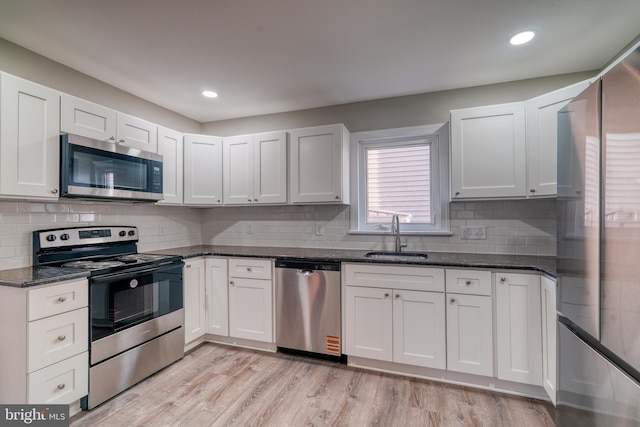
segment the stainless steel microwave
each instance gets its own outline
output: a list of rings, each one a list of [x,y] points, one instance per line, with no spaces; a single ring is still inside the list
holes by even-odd
[[[145,202],[153,202],[163,199],[163,169],[162,156],[157,154],[102,141],[71,134],[62,134],[61,139],[61,152],[60,179],[61,197],[92,199],[106,199]]]

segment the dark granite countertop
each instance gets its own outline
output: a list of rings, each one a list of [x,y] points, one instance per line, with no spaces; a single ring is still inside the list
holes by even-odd
[[[28,287],[79,278],[84,278],[89,276],[89,271],[65,268],[49,267],[26,267],[6,270],[0,270],[0,285],[16,287]]]
[[[529,270],[538,271],[554,278],[556,273],[556,258],[551,256],[508,255],[488,254],[427,252],[428,256],[427,260],[417,259],[388,260],[368,258],[364,256],[367,250],[319,249],[305,248],[267,247],[201,245],[173,248],[150,252],[160,254],[178,255],[187,258],[205,256],[272,258],[294,260],[307,260],[311,259],[319,261],[383,263],[456,267],[470,267],[490,269],[506,269]]]

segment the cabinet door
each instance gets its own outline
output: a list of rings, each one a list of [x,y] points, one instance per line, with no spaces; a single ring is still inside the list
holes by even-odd
[[[584,81],[532,99],[526,102],[526,136],[528,185],[528,197],[556,196],[557,192],[557,159],[558,137],[558,113],[570,100],[588,87],[589,81]]]
[[[205,289],[205,263],[204,259],[197,259],[193,260],[186,260],[183,270],[184,305],[185,319],[184,323],[185,333],[185,344],[186,344],[204,335],[206,326]]]
[[[451,182],[452,200],[471,198],[488,198],[525,197],[526,189],[525,126],[525,115],[524,102],[513,103],[491,106],[471,108],[451,111]]]
[[[342,124],[291,130],[290,177],[292,203],[347,203],[347,193],[343,194],[343,180],[348,180],[348,170],[343,168],[343,160],[348,159],[348,133]]]
[[[150,152],[157,153],[158,144],[157,143],[157,125],[153,123],[122,113],[117,113],[117,125],[116,129],[117,139],[117,143],[124,146]]]
[[[207,258],[205,262],[206,270],[206,332],[217,335],[228,336],[229,332],[228,319],[228,275],[227,260],[222,258]]]
[[[447,370],[487,376],[493,376],[493,329],[492,298],[488,296],[483,296],[456,294],[447,294]]]
[[[222,139],[218,137],[199,135],[185,135],[184,140],[184,205],[222,205]]]
[[[82,353],[27,375],[27,403],[32,404],[64,404],[69,405],[87,395],[88,391],[89,362],[88,351]]]
[[[262,134],[254,135],[253,140],[253,193],[254,201],[261,204],[283,204],[287,202],[287,136],[286,132],[274,132]]]
[[[165,198],[157,203],[161,204],[181,205],[183,202],[183,135],[176,131],[162,127],[158,127],[158,154],[163,155],[163,196]]]
[[[0,82],[0,193],[5,196],[14,196],[28,198],[56,199],[58,195],[59,175],[59,137],[60,93],[35,83],[6,74],[1,74]]]
[[[272,280],[237,278],[232,277],[229,281],[229,336],[265,342],[273,342],[273,325]]]
[[[445,318],[444,293],[425,292],[401,290],[394,290],[393,301],[393,362],[440,369],[446,369]]]
[[[240,136],[238,137],[224,138],[223,143],[223,199],[225,205],[238,205],[254,203],[253,186],[253,136]]]
[[[60,131],[63,133],[70,133],[103,141],[116,142],[116,111],[88,101],[65,94],[62,94],[60,106],[61,110],[60,121]]]
[[[556,300],[556,282],[544,276],[541,279],[541,286],[542,296],[541,300],[542,306],[542,352],[543,386],[554,405],[556,401],[556,377],[556,347],[557,325]]]
[[[390,289],[371,288],[346,286],[346,326],[345,349],[347,355],[387,361],[393,361],[393,347],[392,314],[393,306]]]
[[[535,385],[542,385],[542,346],[541,325],[540,276],[532,274],[514,274],[498,273],[496,277],[496,338],[498,378]]]

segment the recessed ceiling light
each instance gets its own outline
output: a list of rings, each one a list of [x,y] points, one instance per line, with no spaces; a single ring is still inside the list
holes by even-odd
[[[513,45],[519,45],[524,44],[532,40],[535,36],[535,32],[533,31],[525,31],[519,33],[515,35],[510,39],[510,43]]]
[[[202,95],[209,98],[214,98],[218,97],[218,93],[208,90],[206,90],[202,92]]]

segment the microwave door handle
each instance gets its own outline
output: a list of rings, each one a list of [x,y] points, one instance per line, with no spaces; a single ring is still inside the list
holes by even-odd
[[[141,274],[161,272],[181,267],[182,263],[171,263],[163,265],[143,268],[138,270],[129,270],[125,272],[109,274],[99,276],[91,278],[92,283],[101,283],[125,279],[131,277],[135,277],[141,275]]]

